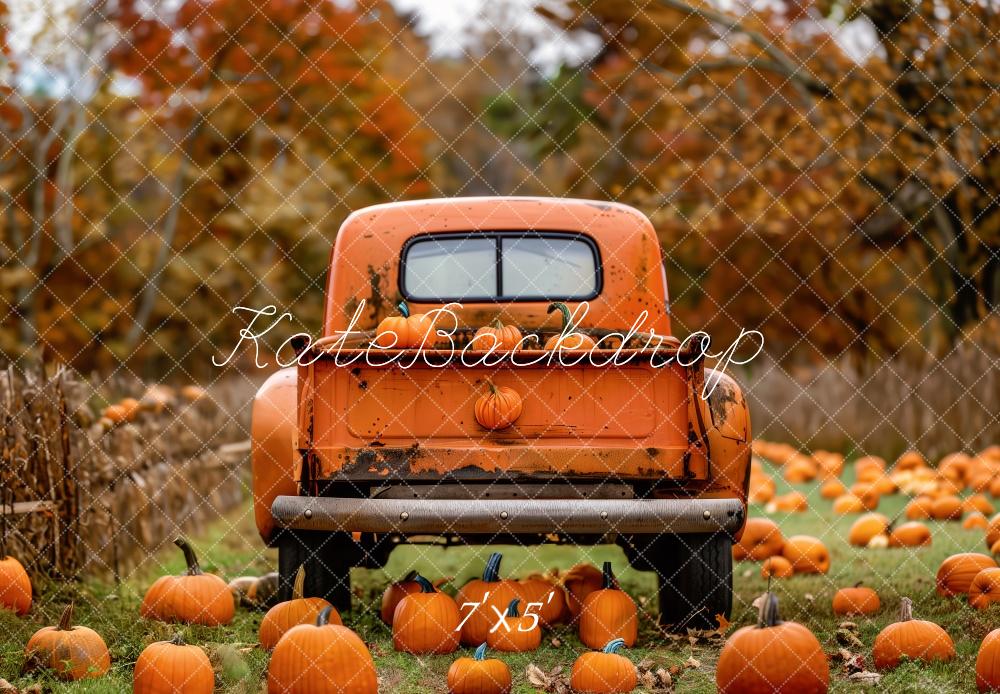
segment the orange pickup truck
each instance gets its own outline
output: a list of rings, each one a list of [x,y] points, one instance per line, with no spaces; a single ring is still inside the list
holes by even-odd
[[[252,419],[254,504],[257,525],[265,542],[278,548],[282,591],[287,595],[299,566],[306,564],[306,594],[324,596],[342,609],[350,606],[350,568],[384,566],[392,549],[403,543],[472,544],[617,543],[635,568],[658,573],[660,621],[674,628],[715,626],[715,614],[730,614],[732,598],[732,542],[745,524],[750,457],[750,423],[744,396],[732,378],[706,368],[702,357],[671,336],[668,296],[660,245],[647,217],[625,205],[581,200],[497,197],[444,199],[385,204],[355,211],[341,226],[331,256],[322,339],[298,346],[298,365],[273,374],[256,395]],[[417,314],[451,305],[456,329],[442,342],[370,355],[376,328],[403,301]],[[477,329],[498,320],[538,339],[524,342],[519,361],[462,359],[462,351]],[[473,407],[489,383],[511,387],[523,396],[523,409],[513,426],[493,432],[478,424]],[[598,344],[585,358],[531,359],[563,326],[549,304],[559,301],[580,317],[575,332],[589,336]],[[626,333],[644,315],[642,333]],[[706,377],[716,386],[702,398]]]

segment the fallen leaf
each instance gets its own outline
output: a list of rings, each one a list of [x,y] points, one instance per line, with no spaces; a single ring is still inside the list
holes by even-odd
[[[684,667],[694,669],[700,668],[702,663],[691,655],[684,663]]]
[[[731,622],[724,616],[726,615],[719,613],[721,614],[716,614],[716,618],[718,625],[717,631],[721,634],[726,632],[730,628]]]
[[[862,671],[849,675],[850,680],[861,683],[865,686],[875,686],[880,682],[881,676],[878,672]]]

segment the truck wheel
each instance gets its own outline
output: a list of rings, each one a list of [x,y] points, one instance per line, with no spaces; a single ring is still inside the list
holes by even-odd
[[[687,629],[715,629],[718,625],[716,615],[723,614],[727,619],[731,616],[732,602],[732,541],[729,535],[723,533],[707,534],[669,535],[660,537],[650,545],[648,557],[658,575],[660,622],[673,631],[683,632]]]
[[[354,543],[348,534],[333,532],[296,531],[283,531],[278,543],[279,601],[291,600],[295,578],[300,566],[305,566],[304,597],[324,597],[340,611],[350,610],[351,605],[350,566],[349,555]]]

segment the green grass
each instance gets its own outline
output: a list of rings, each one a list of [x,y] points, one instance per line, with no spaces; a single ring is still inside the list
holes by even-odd
[[[952,663],[929,666],[910,663],[884,676],[879,690],[891,692],[941,692],[974,691],[974,663],[980,641],[991,628],[1000,625],[998,608],[979,613],[961,601],[939,598],[934,592],[934,575],[942,559],[958,551],[986,551],[982,532],[961,530],[959,523],[930,523],[935,537],[930,548],[866,550],[850,547],[844,539],[855,516],[838,517],[831,514],[831,503],[820,498],[817,484],[797,487],[810,494],[810,510],[802,514],[774,515],[786,536],[799,533],[820,536],[831,550],[832,566],[827,576],[799,576],[774,583],[771,588],[780,598],[783,618],[810,626],[830,654],[837,651],[835,633],[840,620],[833,617],[829,607],[835,588],[862,581],[880,593],[884,609],[873,619],[856,619],[869,667],[872,641],[882,627],[894,620],[901,596],[913,598],[916,616],[938,622],[953,636],[959,657]],[[180,573],[183,563],[179,552],[170,550],[118,587],[97,583],[43,585],[31,615],[21,619],[0,610],[0,676],[22,687],[41,680],[57,693],[96,694],[131,691],[131,669],[141,649],[150,642],[170,637],[177,627],[138,619],[138,604],[145,589],[161,573]],[[355,588],[354,610],[345,621],[362,635],[375,657],[383,691],[413,694],[444,691],[445,672],[455,656],[414,657],[393,652],[390,631],[377,619],[378,601],[386,582],[414,567],[432,577],[451,576],[450,591],[480,571],[488,548],[407,547],[396,551],[384,571],[355,570],[352,577]],[[95,627],[106,639],[114,662],[111,674],[98,680],[69,684],[50,681],[36,675],[18,677],[24,644],[35,629],[55,622],[65,602],[77,600],[76,623]],[[206,648],[217,670],[217,692],[236,693],[260,692],[268,656],[254,646],[261,614],[240,609],[233,624],[225,628],[183,627],[184,638]],[[245,508],[228,520],[211,526],[194,538],[205,568],[227,577],[263,573],[275,565],[274,551],[263,551]],[[666,667],[683,665],[691,656],[701,663],[697,668],[683,668],[675,679],[677,692],[713,692],[718,647],[663,638],[648,619],[642,618],[639,647],[627,652],[636,662],[649,657]],[[503,573],[519,575],[553,567],[566,568],[583,559],[599,564],[607,558],[624,568],[624,555],[615,547],[580,548],[546,546],[534,548],[504,547]],[[525,669],[530,662],[547,671],[561,665],[567,674],[574,659],[584,649],[570,629],[561,628],[544,637],[542,649],[530,654],[502,655],[513,672],[516,692],[536,691],[526,682]],[[751,623],[756,617],[750,602],[767,588],[756,563],[736,563],[733,628]],[[641,604],[654,605],[654,576],[621,568],[620,582]],[[832,692],[855,692],[860,689],[831,662]],[[894,518],[908,499],[899,495],[884,498],[878,511]]]

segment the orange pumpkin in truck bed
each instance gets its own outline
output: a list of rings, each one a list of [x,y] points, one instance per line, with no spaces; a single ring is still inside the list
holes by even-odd
[[[547,198],[461,198],[391,203],[357,211],[345,220],[336,236],[328,274],[322,337],[311,345],[298,344],[300,365],[273,373],[257,394],[252,419],[254,508],[258,528],[266,543],[277,546],[285,600],[299,564],[308,563],[309,591],[343,609],[350,607],[350,567],[383,567],[393,546],[430,535],[466,544],[618,543],[635,569],[657,572],[663,623],[714,629],[717,615],[731,611],[732,542],[744,525],[750,464],[750,424],[745,397],[734,379],[705,366],[699,346],[672,338],[665,268],[657,235],[648,219],[635,209],[615,203]],[[512,426],[487,430],[476,421],[474,404],[487,382],[517,390],[524,402]],[[372,347],[393,325],[402,332],[401,301],[412,315],[430,316],[447,305],[452,312],[434,317],[438,334],[417,352],[407,323],[406,349]],[[514,350],[464,349],[482,328],[497,322],[525,336]],[[517,333],[501,334],[506,348]]]

